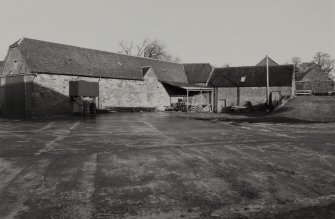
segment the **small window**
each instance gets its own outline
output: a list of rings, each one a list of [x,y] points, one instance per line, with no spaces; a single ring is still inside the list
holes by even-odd
[[[243,82],[244,83],[246,79],[246,76],[242,76],[244,77],[241,77],[241,82]]]

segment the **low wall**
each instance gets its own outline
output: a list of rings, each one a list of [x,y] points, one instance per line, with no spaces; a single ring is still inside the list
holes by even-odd
[[[319,94],[326,93],[329,91],[334,91],[334,82],[329,80],[327,81],[296,81],[296,89],[299,90],[312,90],[313,93]]]
[[[228,107],[234,105],[238,105],[242,106],[246,105],[246,102],[249,101],[253,104],[251,105],[257,105],[266,103],[266,87],[239,87],[241,88],[235,87],[224,88],[220,87],[222,88],[217,88],[215,89],[217,93],[216,95],[215,95],[217,99],[216,100],[217,104],[220,105],[217,109],[221,109],[222,107],[221,105]],[[292,87],[270,87],[270,92],[277,91],[278,91],[284,96],[291,96],[292,94]]]

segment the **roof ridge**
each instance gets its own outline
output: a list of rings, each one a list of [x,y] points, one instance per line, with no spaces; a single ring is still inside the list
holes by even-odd
[[[187,83],[188,79],[182,64],[143,57],[131,56],[118,53],[86,48],[64,44],[32,39],[30,38],[24,38],[20,44],[16,44],[22,54],[27,61],[27,65],[32,72],[61,74],[70,75],[113,78],[135,80],[142,80],[143,76],[140,67],[149,66],[153,68],[160,81],[179,81]]]
[[[268,60],[269,59],[276,64],[280,65],[278,63],[274,61],[271,57],[267,56]]]
[[[264,61],[266,62],[266,58],[268,58],[268,60],[273,62],[274,64],[279,65],[279,64],[272,59],[272,58],[267,55],[264,57],[264,58],[259,61],[256,65],[257,66],[261,64],[262,64],[263,60]]]
[[[215,69],[222,69],[237,68],[251,68],[249,67],[258,68],[263,68],[267,66],[257,66],[251,65],[249,66],[238,66],[222,67],[215,67]],[[293,66],[293,64],[289,64],[279,65],[280,64],[271,66],[269,64],[269,68],[274,68],[288,66]]]
[[[318,68],[322,70],[324,73],[324,71],[318,64],[314,63],[314,64],[311,68],[304,72],[305,75],[311,72],[313,69]]]

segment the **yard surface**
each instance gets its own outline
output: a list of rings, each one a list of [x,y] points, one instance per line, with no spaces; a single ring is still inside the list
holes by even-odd
[[[266,123],[233,123],[222,121],[208,121],[196,120],[181,113],[140,113],[116,114],[99,115],[95,118],[74,118],[40,119],[31,121],[0,119],[0,218],[7,218],[335,218],[335,123],[292,124]]]

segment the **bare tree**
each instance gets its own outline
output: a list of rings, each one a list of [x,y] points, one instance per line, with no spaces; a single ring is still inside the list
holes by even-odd
[[[143,56],[145,57],[162,60],[166,60],[169,54],[164,44],[161,42],[157,40],[155,40],[151,42],[146,46],[144,47],[144,51]]]
[[[177,63],[181,63],[182,61],[180,57],[172,55],[171,53],[168,53],[165,58],[166,61],[169,61]]]
[[[138,56],[144,56],[144,53],[146,49],[149,45],[150,44],[150,40],[148,39],[144,39],[141,43],[136,46],[137,51],[135,55]]]
[[[313,58],[313,62],[317,65],[327,73],[331,73],[334,70],[335,66],[335,60],[331,58],[331,56],[329,54],[321,52],[317,52]]]
[[[167,49],[165,45],[161,41],[157,40],[144,39],[141,43],[139,43],[134,46],[134,45],[133,41],[129,42],[127,42],[123,41],[119,43],[121,49],[120,49],[119,53],[129,55],[144,57],[161,60],[177,62],[181,62],[181,58],[173,56]]]
[[[292,57],[291,61],[295,66],[299,67],[296,69],[301,72],[306,72],[313,68],[313,67],[317,65],[318,66],[322,69],[334,80],[335,80],[335,61],[329,54],[321,52],[317,52],[313,58],[313,60],[309,62],[301,62],[301,61],[300,57],[294,56],[296,57]]]
[[[118,53],[124,54],[127,55],[132,55],[133,43],[133,41],[130,42],[122,41],[120,43],[119,41],[120,51]]]

